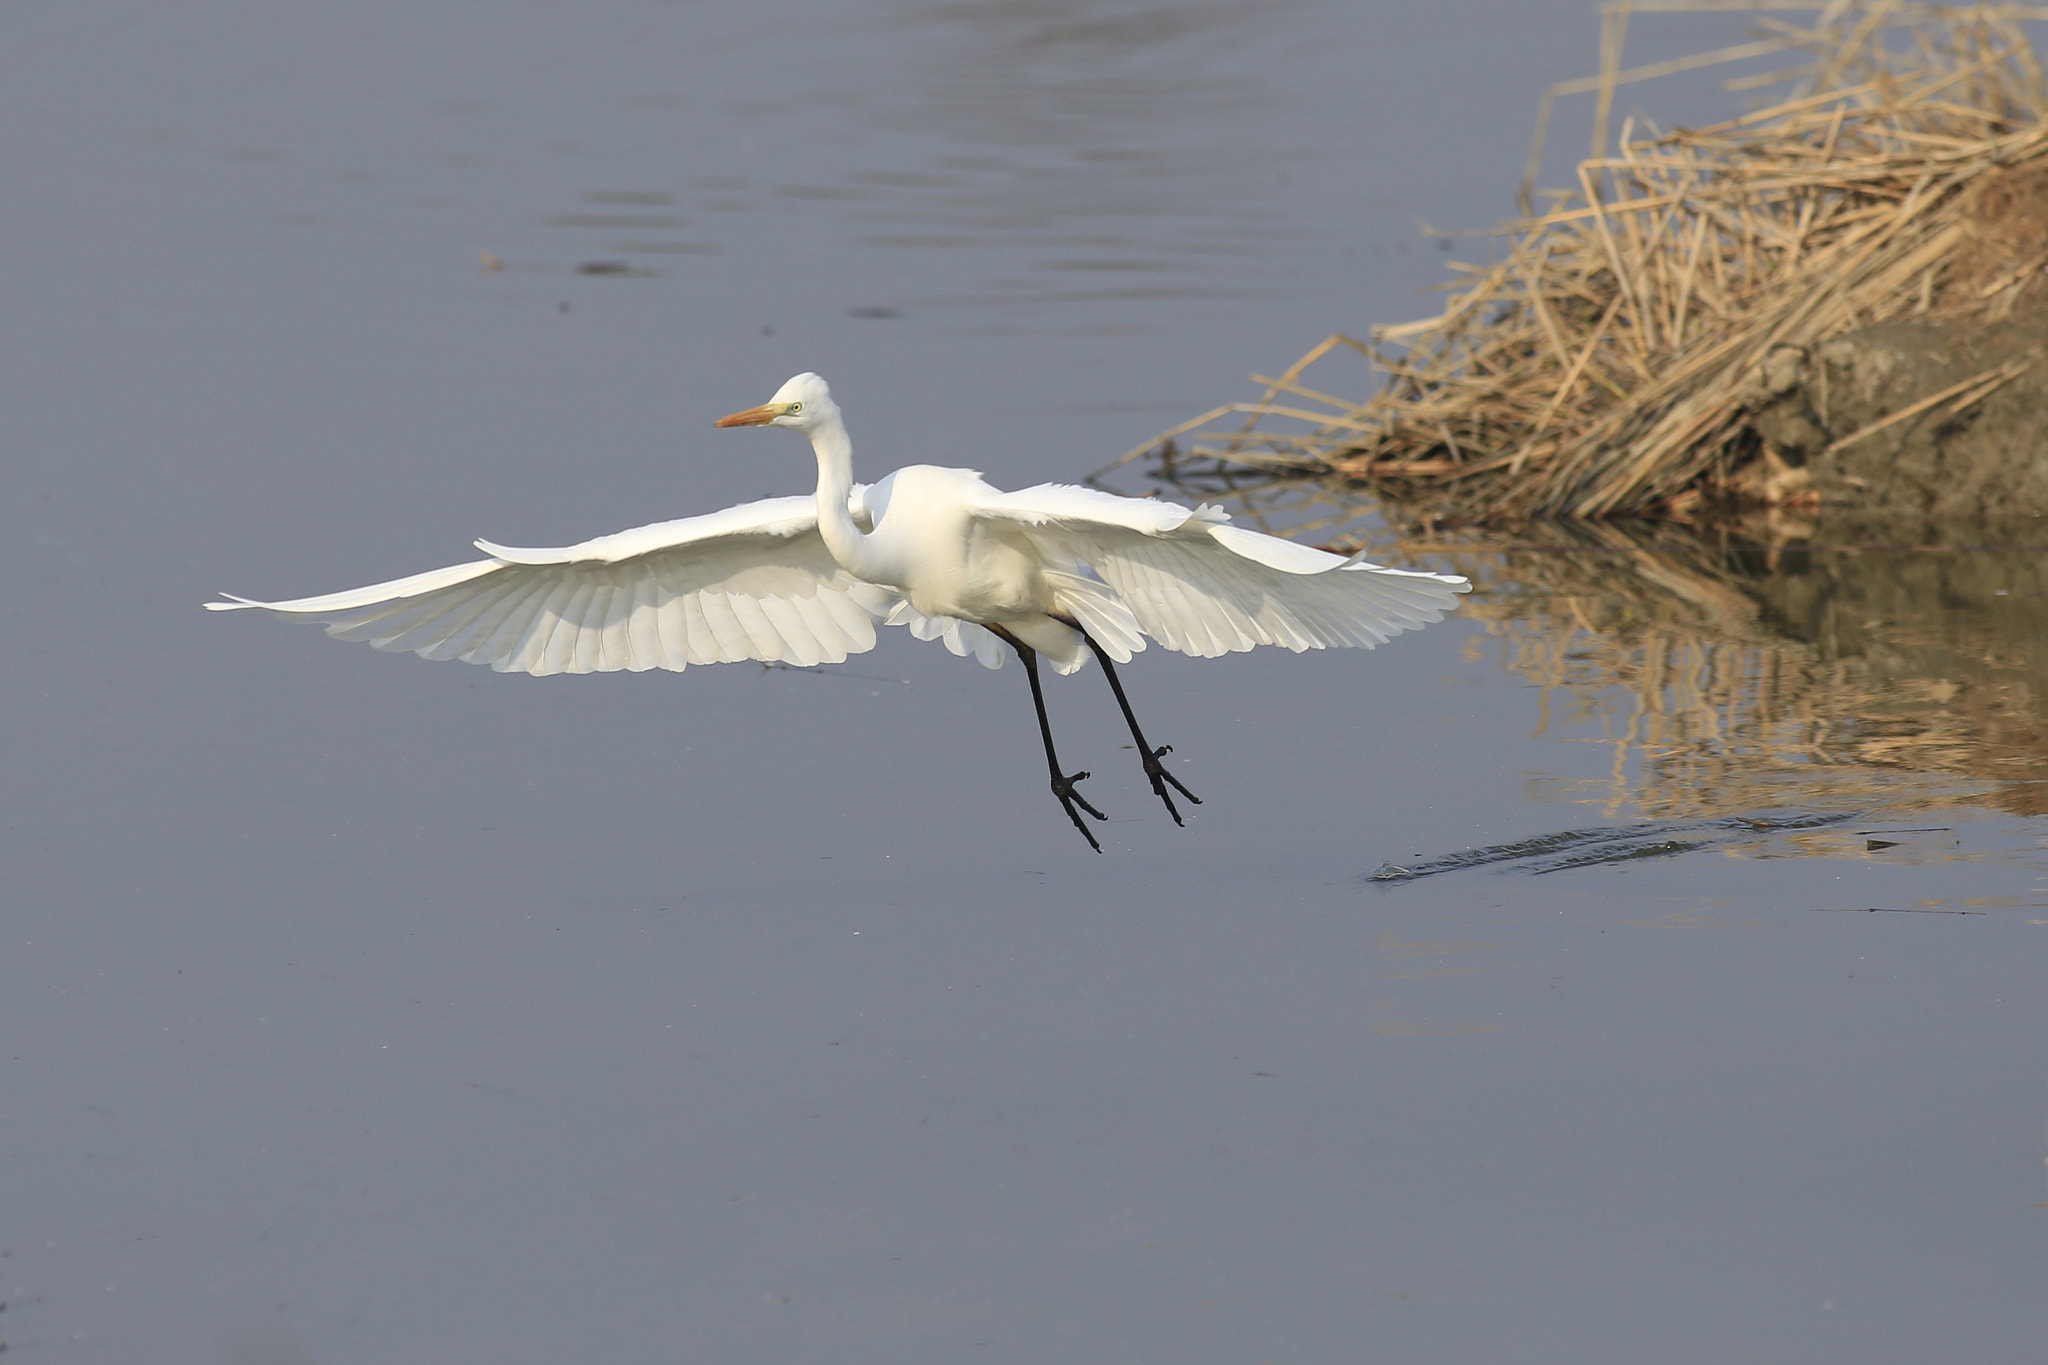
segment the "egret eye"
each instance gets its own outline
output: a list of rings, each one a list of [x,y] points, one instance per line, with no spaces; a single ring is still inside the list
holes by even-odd
[[[800,401],[788,404],[786,411],[786,415],[795,415],[801,412],[803,405]]]

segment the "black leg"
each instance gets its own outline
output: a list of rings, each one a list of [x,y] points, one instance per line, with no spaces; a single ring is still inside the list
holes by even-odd
[[[1145,772],[1155,793],[1159,796],[1177,825],[1185,825],[1167,788],[1168,784],[1192,803],[1201,804],[1201,799],[1195,796],[1171,773],[1165,769],[1160,761],[1163,756],[1171,751],[1171,746],[1152,747],[1143,734],[1110,658],[1099,643],[1083,631],[1083,639],[1101,664],[1141,755]]]
[[[1016,648],[1029,679],[1050,773],[1052,790],[1073,823],[1096,852],[1102,852],[1099,843],[1083,821],[1076,806],[1100,822],[1108,818],[1077,792],[1075,784],[1091,775],[1086,771],[1064,776],[1056,753],[1043,699],[1036,651],[1003,632],[999,632]]]

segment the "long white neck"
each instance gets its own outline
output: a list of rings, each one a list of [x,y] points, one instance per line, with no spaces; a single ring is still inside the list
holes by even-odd
[[[880,581],[878,557],[868,535],[861,533],[848,508],[853,483],[851,441],[837,411],[831,411],[809,432],[819,469],[816,499],[817,520],[822,539],[838,564],[856,576],[869,581]]]

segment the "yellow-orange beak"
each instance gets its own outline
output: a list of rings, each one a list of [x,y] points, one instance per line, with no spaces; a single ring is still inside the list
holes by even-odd
[[[784,409],[776,405],[763,405],[731,414],[717,420],[714,425],[721,428],[762,425],[768,424],[784,413]]]

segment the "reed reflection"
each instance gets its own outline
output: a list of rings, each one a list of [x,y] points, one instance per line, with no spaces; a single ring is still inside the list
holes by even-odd
[[[1533,523],[1504,532],[1397,533],[1362,495],[1320,483],[1246,483],[1182,476],[1176,492],[1220,501],[1253,524],[1342,550],[1368,546],[1411,564],[1440,554],[1478,584],[1465,613],[1486,623],[1473,649],[1537,688],[1535,735],[1607,748],[1611,759],[1601,779],[1538,778],[1534,797],[1594,802],[1612,817],[1702,818],[1776,809],[1918,809],[1982,804],[2029,816],[2048,809],[2048,529],[2036,522],[1998,534],[1905,524],[1817,525],[1772,513],[1703,530],[1679,525]]]

